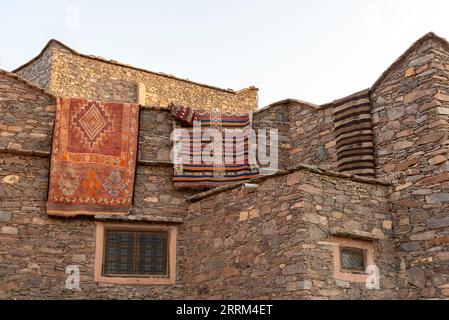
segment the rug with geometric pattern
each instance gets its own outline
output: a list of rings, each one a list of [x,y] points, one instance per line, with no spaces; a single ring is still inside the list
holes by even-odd
[[[170,109],[174,120],[173,126],[180,135],[174,135],[174,146],[178,146],[180,152],[174,152],[174,169],[173,184],[175,188],[184,189],[214,188],[228,184],[244,182],[260,176],[259,168],[255,155],[255,149],[249,139],[252,133],[252,114],[234,114],[213,110],[199,110],[184,106],[171,105]],[[211,142],[218,139],[218,148],[210,150]],[[212,128],[218,135],[213,135]]]
[[[132,206],[136,161],[139,114],[139,104],[97,102],[78,98],[64,98],[58,97],[53,135],[47,210],[48,215],[68,216],[106,214],[128,214]]]

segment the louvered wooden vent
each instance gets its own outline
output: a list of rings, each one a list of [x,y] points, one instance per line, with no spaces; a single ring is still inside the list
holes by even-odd
[[[341,172],[362,176],[374,177],[374,151],[373,134],[371,118],[371,107],[369,90],[365,90],[343,99],[333,102],[335,137],[337,150],[338,170]]]

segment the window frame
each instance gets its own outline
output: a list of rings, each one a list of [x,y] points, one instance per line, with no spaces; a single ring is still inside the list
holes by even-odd
[[[365,273],[365,271],[350,270],[342,268],[341,258],[341,253],[342,249],[352,249],[362,251],[364,256],[364,262],[365,270],[369,265],[374,265],[373,250],[373,241],[336,236],[332,236],[333,252],[333,275],[335,279],[344,281],[353,282],[366,282],[369,275]]]
[[[94,280],[99,283],[122,284],[136,284],[159,285],[176,284],[176,252],[178,227],[171,225],[152,225],[136,224],[122,223],[104,222],[96,221],[96,244],[95,263]],[[123,275],[104,275],[103,271],[105,255],[106,237],[106,232],[109,230],[119,231],[144,232],[163,232],[167,233],[167,275]]]

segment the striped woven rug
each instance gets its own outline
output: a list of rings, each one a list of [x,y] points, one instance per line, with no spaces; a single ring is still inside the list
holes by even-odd
[[[334,126],[337,151],[338,169],[341,172],[361,176],[374,177],[374,151],[373,134],[371,118],[371,109],[370,94],[369,90],[365,90],[344,98],[333,102],[334,122]]]
[[[259,176],[259,170],[255,161],[250,161],[249,138],[252,127],[252,114],[234,114],[211,111],[194,110],[188,107],[170,106],[174,121],[174,129],[182,129],[182,148],[178,153],[179,157],[174,166],[174,173],[173,180],[175,188],[208,188],[236,182],[242,182]],[[213,161],[205,161],[204,156],[212,141],[206,138],[208,129],[216,129],[221,135],[222,149],[217,152],[209,152]],[[226,129],[239,129],[230,136]],[[202,128],[197,132],[193,127],[200,124]]]

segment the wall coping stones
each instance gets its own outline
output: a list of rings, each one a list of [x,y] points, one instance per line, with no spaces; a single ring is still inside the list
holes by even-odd
[[[147,215],[143,216],[129,215],[120,216],[114,215],[95,215],[94,218],[95,220],[108,221],[113,221],[134,222],[157,223],[170,223],[181,224],[183,223],[183,219],[179,217],[161,216]]]
[[[273,107],[283,105],[292,105],[300,107],[305,107],[313,110],[317,110],[320,109],[320,106],[315,104],[304,101],[301,100],[288,98],[288,99],[281,100],[270,104],[253,112],[253,114],[256,114],[267,110]]]
[[[336,104],[341,104],[347,100],[351,100],[353,98],[357,96],[364,95],[366,95],[370,93],[370,89],[368,88],[354,93],[349,95],[342,98],[337,99],[329,103],[327,103],[321,106],[322,107],[332,107]]]
[[[322,175],[350,180],[351,181],[369,184],[379,185],[389,187],[393,185],[389,182],[372,178],[368,178],[337,172],[330,170],[319,169],[318,167],[312,166],[305,164],[299,164],[294,166],[290,167],[285,170],[278,170],[275,174],[258,177],[244,182],[235,183],[215,188],[192,196],[186,198],[185,201],[188,202],[195,202],[207,197],[229,190],[235,189],[240,187],[248,183],[255,183],[263,181],[270,178],[286,175],[299,171],[306,171]]]

